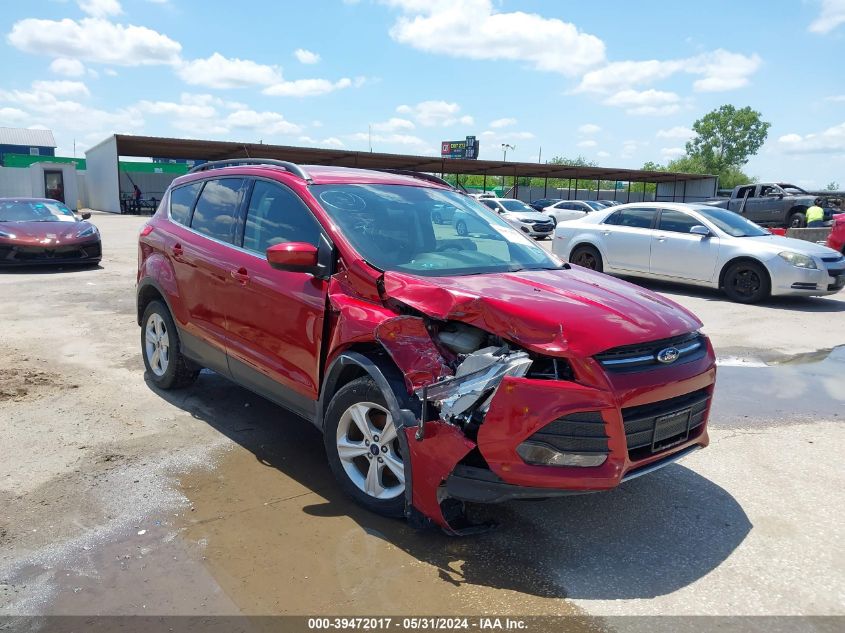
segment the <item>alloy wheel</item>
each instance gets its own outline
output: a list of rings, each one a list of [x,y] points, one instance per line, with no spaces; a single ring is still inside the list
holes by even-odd
[[[405,487],[404,465],[398,441],[397,430],[390,414],[383,406],[370,402],[359,402],[351,406],[341,415],[337,428],[336,441],[338,455],[342,466],[347,476],[356,487],[370,497],[384,500],[391,499],[403,494]]]
[[[157,376],[163,376],[167,371],[170,359],[169,350],[169,336],[165,322],[158,313],[152,313],[146,323],[145,332],[145,351],[149,365],[153,373]]]

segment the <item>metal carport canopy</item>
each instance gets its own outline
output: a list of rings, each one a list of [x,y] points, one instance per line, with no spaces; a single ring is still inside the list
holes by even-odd
[[[655,183],[709,179],[715,176],[674,172],[634,170],[630,169],[558,165],[545,163],[507,162],[486,160],[442,159],[438,157],[366,152],[251,143],[121,135],[115,135],[118,156],[148,157],[182,159],[216,160],[247,157],[285,160],[305,165],[312,164],[329,165],[376,169],[404,169],[432,173],[552,178],[588,180],[605,180]]]

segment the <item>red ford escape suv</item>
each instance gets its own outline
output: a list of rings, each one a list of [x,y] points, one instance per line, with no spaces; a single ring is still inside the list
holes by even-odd
[[[304,167],[280,161],[249,159],[208,163],[175,180],[140,236],[136,302],[143,357],[152,382],[162,389],[184,387],[196,379],[201,368],[209,368],[309,420],[323,431],[328,461],[341,487],[359,503],[380,514],[409,517],[417,525],[433,521],[448,531],[467,531],[461,501],[490,502],[606,490],[660,467],[708,443],[706,424],[715,378],[714,353],[698,319],[679,305],[627,282],[562,262],[474,201],[431,175],[314,166]],[[452,226],[432,223],[432,210],[448,205],[473,218],[477,231],[459,237]]]

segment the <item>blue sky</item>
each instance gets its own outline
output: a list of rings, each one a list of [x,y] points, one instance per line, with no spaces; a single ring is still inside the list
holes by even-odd
[[[503,142],[514,146],[507,158],[532,161],[542,157],[583,155],[606,166],[638,167],[648,160],[664,163],[681,152],[694,119],[725,103],[756,108],[772,125],[767,143],[745,170],[754,176],[816,187],[845,178],[845,0],[658,2],[592,2],[561,0],[344,0],[217,2],[194,0],[34,0],[3,3],[0,51],[0,126],[51,128],[55,133],[61,155],[79,154],[114,132],[368,150],[370,126],[374,151],[438,154],[440,140],[456,140],[472,133],[481,140],[481,158],[501,158]]]

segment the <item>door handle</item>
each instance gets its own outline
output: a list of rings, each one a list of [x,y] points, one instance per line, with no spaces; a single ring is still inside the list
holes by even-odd
[[[602,231],[603,235],[608,236],[610,235],[610,231],[608,230],[604,230],[606,231]]]
[[[231,277],[240,284],[245,285],[249,282],[249,276],[248,271],[242,267],[238,269],[230,271]]]
[[[667,238],[665,237],[667,236],[657,236],[658,241],[663,242],[665,242]]]
[[[176,243],[172,248],[172,254],[175,260],[180,260],[183,254],[183,249],[180,243]]]

